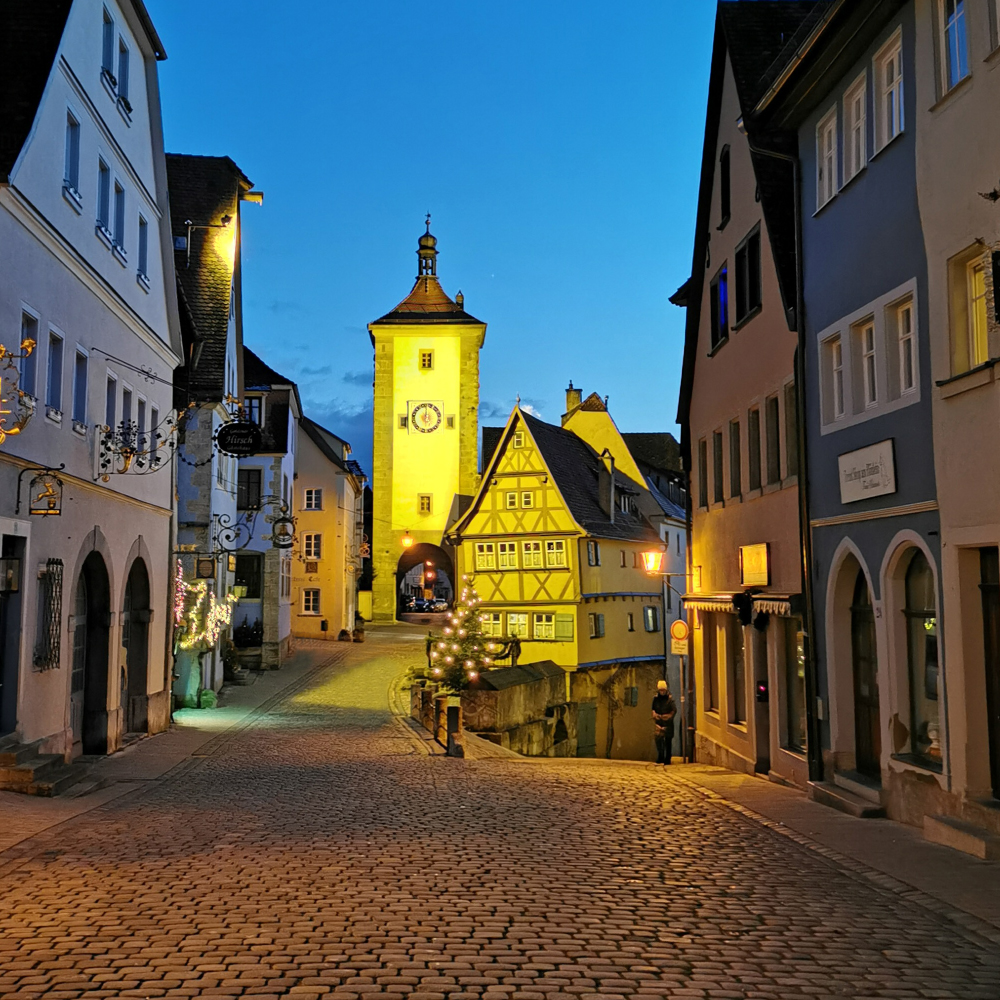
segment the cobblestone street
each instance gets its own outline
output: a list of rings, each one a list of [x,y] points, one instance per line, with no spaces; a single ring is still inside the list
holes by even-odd
[[[421,646],[397,632],[372,632],[365,646],[330,645],[330,662],[155,783],[71,820],[17,865],[0,868],[0,997],[9,998],[407,995],[412,998],[677,997],[748,998],[1000,998],[1000,948],[892,891],[883,891],[818,854],[699,794],[677,771],[595,762],[456,760],[427,755],[388,710],[387,688]]]

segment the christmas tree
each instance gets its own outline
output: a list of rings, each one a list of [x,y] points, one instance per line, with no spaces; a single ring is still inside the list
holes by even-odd
[[[432,675],[453,691],[461,691],[477,678],[480,672],[491,667],[493,654],[497,646],[484,634],[480,599],[469,577],[463,576],[460,596],[448,617],[448,625],[443,628],[441,635],[432,637],[428,647]]]

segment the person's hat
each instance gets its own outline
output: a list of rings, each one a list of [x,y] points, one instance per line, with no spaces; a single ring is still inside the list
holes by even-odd
[[[667,690],[668,686],[666,680],[658,680],[657,687],[658,691],[662,692]]]

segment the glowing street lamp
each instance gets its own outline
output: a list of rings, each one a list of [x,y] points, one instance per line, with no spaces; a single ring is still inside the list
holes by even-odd
[[[663,550],[649,550],[641,553],[643,565],[645,572],[650,575],[661,575],[664,556]]]
[[[414,540],[407,530],[401,539],[401,544],[404,549],[408,549],[413,546]]]

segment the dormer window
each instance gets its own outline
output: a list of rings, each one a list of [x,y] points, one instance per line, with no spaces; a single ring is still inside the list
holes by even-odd
[[[245,407],[247,415],[247,419],[251,422],[263,427],[262,421],[263,415],[263,398],[260,396],[246,396],[245,401]]]

